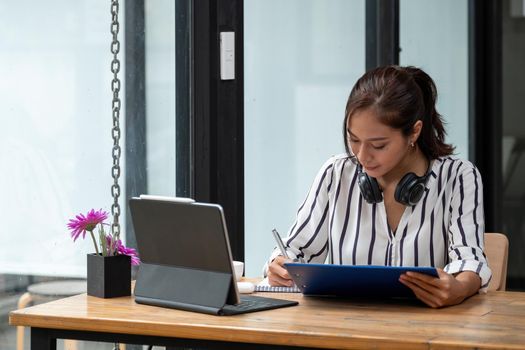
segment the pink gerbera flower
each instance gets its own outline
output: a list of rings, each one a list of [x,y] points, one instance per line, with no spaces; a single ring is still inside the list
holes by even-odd
[[[135,249],[131,248],[128,248],[122,244],[122,240],[118,239],[116,241],[116,249],[117,255],[127,255],[131,257],[131,264],[134,265],[138,265],[140,264],[140,260],[137,253]],[[106,237],[107,247],[111,247],[113,240],[112,236],[108,235]]]
[[[67,225],[67,226],[71,231],[71,235],[74,241],[82,234],[82,238],[85,238],[86,232],[88,231],[92,233],[95,228],[98,224],[102,224],[108,217],[108,213],[101,209],[96,212],[93,208],[85,216],[82,214],[77,215],[75,219],[71,219]]]
[[[71,231],[71,235],[74,241],[79,237],[85,238],[87,232],[89,232],[95,247],[96,254],[104,256],[126,255],[130,256],[132,265],[140,265],[140,260],[137,251],[132,248],[127,248],[118,237],[118,231],[116,235],[110,234],[105,234],[104,225],[109,225],[103,222],[108,218],[108,213],[102,210],[103,209],[97,210],[91,209],[85,216],[82,214],[77,215],[74,219],[69,220],[67,226]],[[98,244],[93,231],[94,231],[99,224],[98,237]]]

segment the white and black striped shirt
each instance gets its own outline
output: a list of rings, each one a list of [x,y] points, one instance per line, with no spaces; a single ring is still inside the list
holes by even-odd
[[[307,262],[354,265],[430,266],[439,267],[452,274],[463,271],[472,271],[480,275],[482,288],[486,288],[492,276],[483,251],[484,241],[483,189],[480,173],[471,162],[450,157],[444,157],[434,160],[425,193],[420,201],[413,207],[407,206],[396,231],[392,232],[388,224],[384,203],[370,204],[363,200],[357,181],[357,168],[344,153],[330,158],[319,171],[305,200],[298,211],[296,221],[285,240],[289,251],[297,257],[302,256]],[[280,252],[274,251],[269,261],[273,260]]]

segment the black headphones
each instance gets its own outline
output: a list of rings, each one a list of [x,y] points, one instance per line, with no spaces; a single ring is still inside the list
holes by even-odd
[[[404,175],[397,185],[394,195],[396,201],[405,205],[414,206],[422,197],[425,191],[426,184],[431,174],[431,162],[429,162],[429,166],[426,174],[420,177],[411,172]],[[357,179],[360,190],[363,197],[370,204],[381,202],[383,199],[382,192],[376,179],[370,176],[364,172],[360,163],[357,163],[358,178]]]

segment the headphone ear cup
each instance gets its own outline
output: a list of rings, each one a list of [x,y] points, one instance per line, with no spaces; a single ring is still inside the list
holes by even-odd
[[[422,197],[425,191],[425,187],[427,176],[419,177],[413,173],[407,173],[399,182],[394,193],[394,197],[396,201],[405,205],[412,206],[416,205],[417,203]]]
[[[366,202],[372,204],[382,202],[383,198],[381,191],[376,179],[367,175],[364,171],[359,171],[358,176],[358,184],[362,195]]]

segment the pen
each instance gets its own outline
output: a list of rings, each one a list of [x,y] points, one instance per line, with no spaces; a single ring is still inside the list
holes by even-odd
[[[273,235],[279,249],[280,249],[281,253],[285,258],[289,259],[286,249],[282,240],[279,234],[276,229],[273,229],[272,232]]]
[[[275,228],[274,230],[273,228],[272,233],[277,244],[281,252],[281,253],[285,258],[290,259],[290,258],[287,253],[285,246],[279,234]],[[301,257],[298,261],[302,263],[304,263],[304,261]],[[297,261],[297,259],[294,259],[294,261]]]

